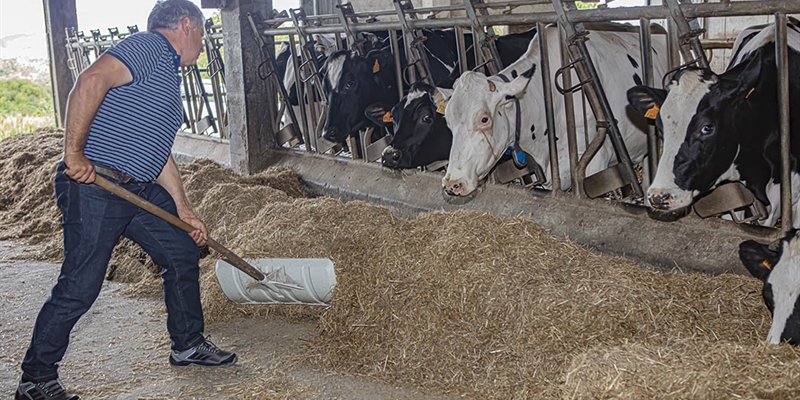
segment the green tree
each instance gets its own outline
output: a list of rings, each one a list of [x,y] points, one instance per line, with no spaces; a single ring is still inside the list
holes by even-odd
[[[46,85],[39,85],[27,80],[17,79],[10,79],[6,80],[0,80],[0,115],[10,115],[19,114],[35,116],[48,116],[53,114],[52,97],[50,88]]]

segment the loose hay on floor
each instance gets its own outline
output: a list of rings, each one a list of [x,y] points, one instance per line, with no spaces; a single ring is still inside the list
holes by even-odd
[[[794,347],[764,345],[770,318],[760,298],[760,282],[748,277],[652,272],[629,260],[597,254],[568,241],[550,236],[546,230],[522,218],[508,219],[472,212],[429,213],[411,221],[394,217],[386,208],[356,201],[346,203],[328,198],[306,199],[302,184],[290,169],[272,170],[273,175],[243,179],[207,160],[182,166],[188,194],[199,215],[207,220],[212,237],[217,232],[228,247],[246,257],[328,257],[335,261],[338,285],[330,308],[234,305],[223,296],[213,272],[214,255],[201,260],[204,309],[210,324],[243,315],[264,319],[275,312],[291,318],[318,320],[320,337],[308,346],[303,361],[334,371],[370,375],[384,381],[409,383],[428,390],[462,394],[469,398],[690,399],[756,398],[791,399],[800,397],[800,355]],[[161,289],[155,276],[144,276],[137,284],[145,288],[132,294],[145,295]],[[49,164],[26,169],[39,185],[47,185]],[[7,206],[0,218],[7,218],[8,209],[22,212],[19,193],[2,201]],[[38,216],[52,198],[50,193],[45,201],[33,201]],[[3,188],[10,186],[8,164],[2,164]],[[131,259],[139,257],[128,250],[119,255]],[[11,154],[1,142],[0,151]]]

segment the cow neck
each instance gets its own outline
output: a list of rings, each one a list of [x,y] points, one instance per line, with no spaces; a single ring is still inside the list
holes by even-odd
[[[506,151],[506,154],[513,151],[513,160],[516,165],[521,168],[526,165],[526,154],[521,150],[519,145],[521,132],[520,133],[521,125],[521,109],[519,99],[515,96],[513,100],[515,108],[515,117],[514,140],[513,147],[509,147]],[[499,73],[495,75],[508,84],[510,81],[504,74]]]

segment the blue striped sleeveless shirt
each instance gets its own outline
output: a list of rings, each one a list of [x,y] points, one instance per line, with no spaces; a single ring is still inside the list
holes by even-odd
[[[181,96],[180,57],[164,36],[159,33],[140,32],[125,38],[106,52],[126,65],[133,78],[132,82],[108,91],[91,125],[84,150],[86,157],[94,163],[108,167],[124,173],[139,181],[151,181],[157,177],[168,159],[177,131],[185,119]]]

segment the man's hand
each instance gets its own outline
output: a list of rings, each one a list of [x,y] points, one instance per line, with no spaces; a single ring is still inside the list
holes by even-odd
[[[66,166],[65,172],[68,177],[80,183],[89,184],[93,183],[95,180],[95,168],[92,162],[82,153],[69,153],[65,154],[63,160]]]
[[[199,219],[194,213],[190,212],[178,212],[180,219],[196,228],[197,229],[189,234],[198,246],[202,246],[206,245],[208,238],[207,230],[204,222]]]

